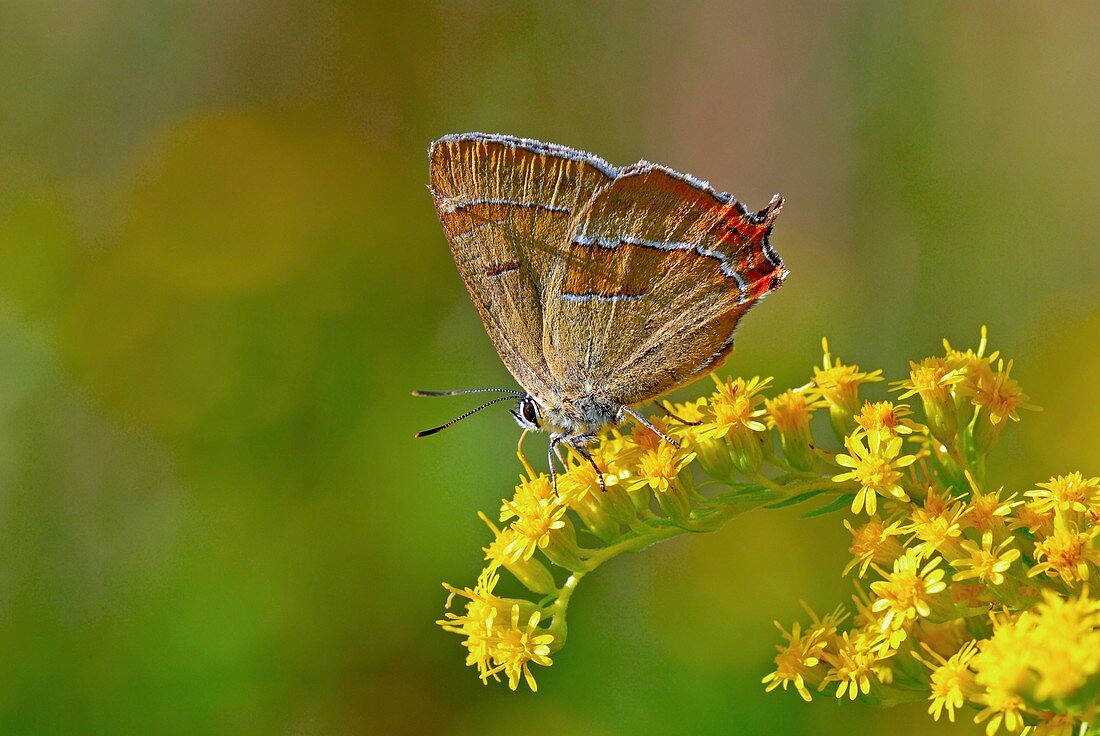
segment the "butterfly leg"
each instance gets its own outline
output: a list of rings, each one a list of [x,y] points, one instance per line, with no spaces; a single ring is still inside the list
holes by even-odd
[[[564,461],[561,456],[559,446],[566,438],[566,435],[558,433],[551,433],[547,457],[551,481],[555,495],[557,495],[557,475],[554,463],[555,456],[565,466]]]
[[[561,451],[561,444],[567,443],[568,439],[564,434],[560,439],[559,443],[554,446],[554,454],[564,470],[568,470],[568,465]]]
[[[698,426],[702,423],[698,421],[694,422],[688,421],[677,415],[663,405],[659,402],[654,402],[655,405],[669,417],[686,426]]]
[[[596,439],[596,434],[586,434],[567,437],[562,440],[567,444],[589,463],[594,470],[599,483],[601,492],[606,493],[606,487],[603,474],[593,458],[584,445]]]
[[[651,423],[641,414],[629,407],[625,406],[621,410],[630,416],[652,431],[662,439],[678,449],[681,445],[678,441],[670,437],[656,427]]]

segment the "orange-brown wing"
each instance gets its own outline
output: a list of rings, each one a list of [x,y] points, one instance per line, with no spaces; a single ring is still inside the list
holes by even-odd
[[[665,168],[643,162],[623,170],[614,183],[597,194],[577,216],[569,238],[567,255],[554,270],[545,299],[544,349],[551,373],[567,398],[596,392],[622,404],[634,404],[667,392],[720,365],[733,347],[733,331],[743,314],[767,293],[778,288],[788,272],[768,241],[773,222],[783,202],[777,195],[765,210],[752,214],[730,196],[716,192],[703,182]]]
[[[543,297],[552,267],[567,247],[570,224],[583,204],[613,181],[619,170],[597,157],[562,146],[506,136],[472,133],[444,136],[430,147],[430,185],[437,211],[465,286],[501,359],[522,386],[545,405],[557,405],[551,398],[557,391],[543,354]]]

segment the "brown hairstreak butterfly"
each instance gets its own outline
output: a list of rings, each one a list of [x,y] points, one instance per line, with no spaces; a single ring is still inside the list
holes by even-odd
[[[563,443],[594,464],[585,447],[601,428],[630,416],[676,445],[631,406],[661,395],[718,367],[733,348],[733,331],[743,315],[763,297],[780,286],[788,271],[768,240],[783,201],[777,194],[764,209],[752,214],[736,199],[689,175],[644,161],[619,169],[596,156],[567,147],[503,135],[468,133],[444,136],[430,146],[430,186],[439,217],[465,285],[496,350],[523,390],[487,389],[413,392],[427,397],[482,392],[503,394],[447,423],[416,436],[431,435],[488,406],[507,400],[518,401],[512,414],[524,430],[550,429],[550,473],[556,479],[553,457]]]

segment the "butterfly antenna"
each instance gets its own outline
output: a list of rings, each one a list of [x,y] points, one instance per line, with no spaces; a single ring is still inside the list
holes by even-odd
[[[524,393],[513,389],[495,388],[476,388],[474,389],[450,390],[443,391],[415,390],[412,393],[413,396],[428,397],[433,397],[452,396],[479,393],[502,393],[517,397]]]
[[[495,398],[483,404],[472,409],[440,426],[430,429],[422,431],[416,433],[415,437],[419,438],[434,434],[447,428],[481,410],[502,401],[512,400],[516,397],[512,395],[508,395]]]

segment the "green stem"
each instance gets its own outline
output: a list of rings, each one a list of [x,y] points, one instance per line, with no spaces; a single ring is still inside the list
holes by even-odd
[[[680,520],[661,518],[650,520],[626,533],[621,539],[600,550],[586,551],[585,569],[572,572],[560,589],[555,601],[545,611],[552,620],[550,631],[555,634],[554,649],[563,646],[567,635],[566,612],[571,598],[581,579],[611,559],[624,553],[640,551],[654,544],[683,534],[713,532],[730,520],[757,507],[813,490],[827,490],[833,487],[841,488],[827,479],[818,478],[784,486],[768,482],[778,490],[762,498],[757,494],[746,493],[747,488],[734,492],[734,496],[707,509],[694,512],[690,517]]]

